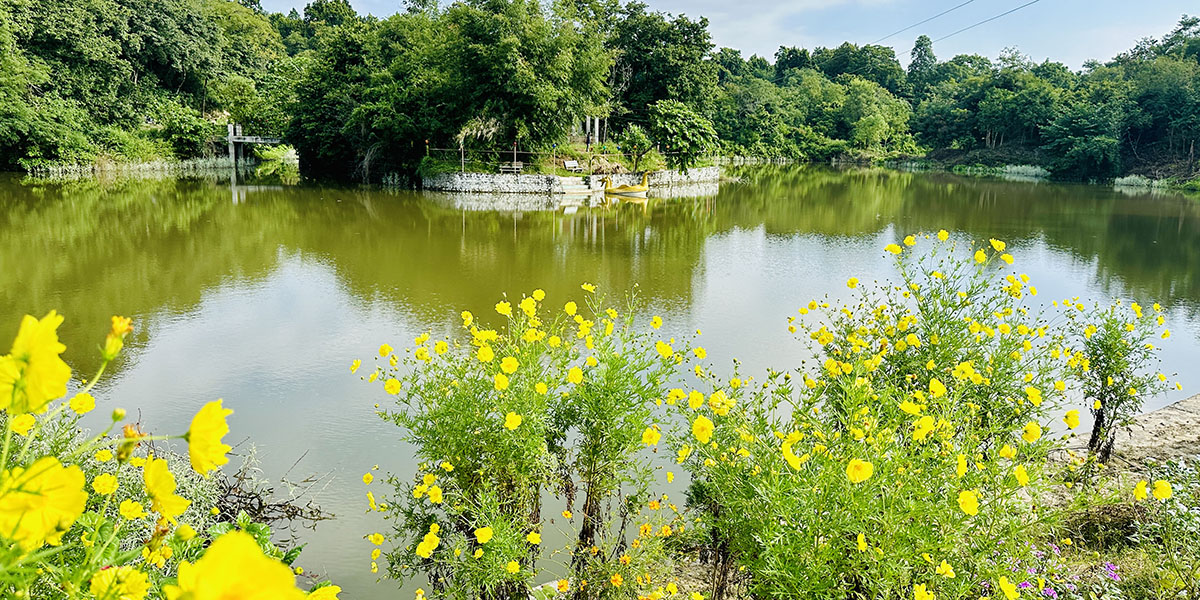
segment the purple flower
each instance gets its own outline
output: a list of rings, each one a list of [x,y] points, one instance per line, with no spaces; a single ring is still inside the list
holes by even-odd
[[[1024,581],[1016,586],[1022,589],[1027,589],[1033,587],[1031,583],[1027,581]]]
[[[1043,595],[1053,599],[1058,599],[1058,594],[1053,588],[1047,587],[1042,590]]]
[[[1026,569],[1026,573],[1029,575],[1034,575],[1038,572],[1037,571],[1034,567],[1030,567]]]
[[[1045,557],[1045,553],[1041,551],[1034,551],[1033,553],[1036,558],[1041,559]]]

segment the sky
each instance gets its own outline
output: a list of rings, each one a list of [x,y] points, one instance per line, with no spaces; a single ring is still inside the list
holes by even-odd
[[[934,51],[941,61],[960,53],[979,54],[994,58],[1006,47],[1014,46],[1038,62],[1050,58],[1078,70],[1087,59],[1107,60],[1146,36],[1159,37],[1171,30],[1184,13],[1200,14],[1200,7],[1193,0],[1039,0],[1008,15],[938,42],[938,38],[1025,4],[1030,0],[971,0],[963,6],[922,25],[897,34],[879,43],[894,46],[898,58],[906,65],[915,37],[925,33],[935,40]],[[740,49],[745,57],[755,54],[771,57],[779,46],[830,47],[849,41],[860,44],[869,43],[961,4],[967,0],[644,0],[653,10],[708,18],[715,45]],[[349,0],[357,10],[383,17],[400,11],[401,0]],[[308,0],[260,0],[263,8],[270,11],[301,10]]]

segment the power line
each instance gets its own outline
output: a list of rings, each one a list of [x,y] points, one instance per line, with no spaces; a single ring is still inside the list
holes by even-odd
[[[1000,18],[1036,3],[1041,0],[1031,0],[1031,1],[1000,14],[968,26],[942,37],[938,38],[935,42],[939,42],[971,29],[980,25],[982,25]]]
[[[917,23],[896,31],[872,42],[872,44],[876,44],[898,34],[929,22],[940,17],[969,4],[970,4],[976,0],[967,0],[953,7]]]

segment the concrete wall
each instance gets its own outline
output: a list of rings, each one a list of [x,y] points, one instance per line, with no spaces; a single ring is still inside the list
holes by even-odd
[[[462,192],[527,193],[548,194],[562,189],[558,177],[546,175],[517,174],[452,173],[443,173],[422,179],[423,188],[431,190]]]
[[[657,171],[649,174],[648,184],[652,187],[684,185],[705,182],[714,182],[720,180],[720,168],[716,166],[693,168],[682,174],[674,170]],[[596,175],[591,176],[596,182],[606,176],[611,177],[614,186],[627,185],[636,185],[641,183],[642,174],[630,174]]]

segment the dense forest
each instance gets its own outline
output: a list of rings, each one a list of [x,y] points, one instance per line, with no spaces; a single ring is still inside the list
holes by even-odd
[[[994,58],[962,54],[940,62],[928,37],[917,38],[906,70],[890,47],[845,43],[835,48],[782,47],[769,59],[713,46],[706,21],[656,12],[643,3],[614,0],[564,0],[548,4],[532,0],[407,0],[401,13],[385,18],[358,14],[346,0],[314,0],[301,11],[268,14],[253,0],[0,0],[0,169],[21,169],[49,162],[141,161],[222,154],[225,123],[241,122],[249,133],[281,135],[300,152],[303,170],[310,175],[369,179],[386,172],[415,168],[428,145],[472,152],[499,148],[546,149],[565,144],[587,116],[603,118],[605,140],[627,152],[654,143],[682,150],[812,160],[927,156],[946,163],[1036,164],[1063,178],[1104,179],[1128,173],[1188,179],[1196,172],[1195,138],[1200,137],[1200,19],[1186,16],[1162,39],[1145,39],[1107,62],[1090,61],[1079,72],[1052,61],[1036,63],[1013,48]]]

